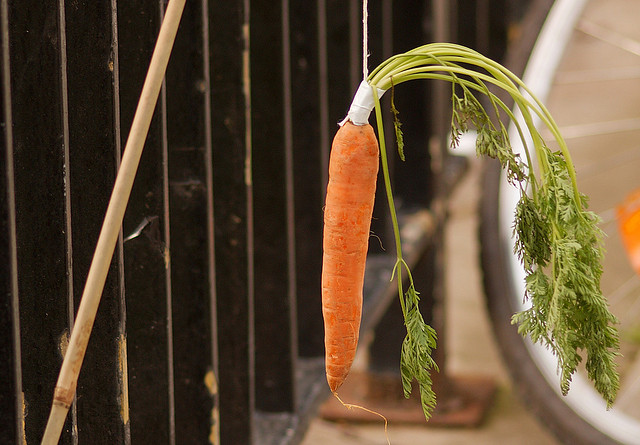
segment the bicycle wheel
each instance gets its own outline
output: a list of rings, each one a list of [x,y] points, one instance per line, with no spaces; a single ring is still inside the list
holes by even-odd
[[[515,263],[510,241],[511,227],[507,221],[496,224],[504,210],[500,205],[501,174],[498,164],[488,163],[483,174],[483,198],[481,202],[480,250],[483,273],[483,280],[491,322],[500,349],[518,394],[525,402],[528,408],[564,443],[595,444],[640,443],[640,420],[629,416],[615,408],[607,412],[604,402],[592,388],[585,376],[578,374],[573,379],[569,395],[565,398],[560,394],[556,368],[556,357],[542,346],[533,344],[517,332],[517,328],[509,322],[512,314],[525,308],[522,299],[524,288],[518,282],[525,277],[519,265]],[[627,398],[638,401],[633,392],[629,392]],[[508,227],[507,241],[501,228]]]
[[[524,309],[524,272],[513,252],[512,228],[513,213],[519,192],[505,182],[496,164],[488,163],[484,175],[480,233],[481,257],[488,308],[498,343],[518,392],[532,410],[564,443],[605,444],[609,443],[640,444],[640,278],[633,272],[621,242],[615,218],[615,207],[635,188],[640,187],[640,150],[636,142],[640,133],[640,112],[635,104],[640,103],[640,89],[629,86],[640,83],[637,72],[631,73],[621,60],[627,55],[624,48],[615,48],[615,41],[606,38],[606,28],[597,28],[599,36],[587,29],[605,15],[605,2],[620,13],[626,8],[613,2],[591,0],[585,9],[567,59],[574,59],[574,67],[568,61],[559,71],[564,77],[551,73],[556,81],[546,102],[567,138],[577,172],[580,189],[591,197],[590,208],[601,216],[606,252],[601,286],[613,313],[620,319],[621,351],[623,355],[620,359],[621,389],[613,408],[607,412],[605,403],[580,371],[574,376],[568,396],[561,396],[555,356],[545,348],[520,336],[510,320],[513,313]],[[610,64],[605,73],[598,64],[588,65],[590,59],[579,51],[595,51],[600,44],[600,51],[608,50],[609,64],[617,57],[614,80]],[[581,63],[579,69],[583,76],[576,84],[576,63]],[[640,10],[640,2],[628,2],[623,5],[633,5]],[[589,91],[588,95],[577,94],[580,87]],[[622,25],[615,35],[625,31]]]

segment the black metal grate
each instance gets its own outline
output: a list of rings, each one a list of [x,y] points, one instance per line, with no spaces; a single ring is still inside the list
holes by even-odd
[[[330,138],[347,109],[360,77],[360,2],[355,0],[210,1],[187,2],[161,95],[151,127],[81,373],[76,401],[68,417],[61,444],[169,443],[295,443],[301,439],[308,419],[327,392],[323,368],[323,336],[319,294],[323,197]],[[1,0],[2,112],[0,222],[0,286],[0,443],[37,443],[43,433],[65,345],[69,334],[162,16],[164,1]],[[394,166],[398,196],[406,212],[430,208],[434,200],[446,198],[439,169],[432,170],[433,145],[442,150],[441,110],[432,108],[434,88],[417,85],[397,98],[407,129],[410,164]],[[371,67],[392,54],[443,36],[451,23],[475,23],[481,7],[445,7],[469,2],[385,0],[370,3]],[[392,300],[379,280],[369,285],[366,302],[372,313],[362,326],[373,330]],[[442,304],[437,279],[426,273],[425,305]],[[378,367],[396,363],[400,351],[377,348],[372,360]],[[377,210],[373,229],[382,239],[389,230],[383,206]],[[502,20],[493,29],[504,30],[507,23],[498,1],[484,12]],[[432,259],[437,257],[439,243],[418,247]],[[385,254],[374,240],[371,255],[384,264]],[[491,36],[492,48],[505,46],[504,33]],[[434,233],[442,229],[441,215]],[[396,332],[404,328],[397,317]],[[428,268],[438,271],[435,259]]]

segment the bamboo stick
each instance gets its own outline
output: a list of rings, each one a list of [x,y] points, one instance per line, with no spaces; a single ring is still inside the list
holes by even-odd
[[[74,398],[79,374],[103,290],[105,282],[144,145],[184,7],[186,0],[170,0],[167,6],[133,121],[98,241],[89,272],[68,346],[56,385],[50,414],[42,441],[42,445],[54,445],[58,443],[66,416]]]

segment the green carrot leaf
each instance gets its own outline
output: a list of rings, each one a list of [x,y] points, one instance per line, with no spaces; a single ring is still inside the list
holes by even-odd
[[[402,124],[399,119],[399,112],[395,106],[395,89],[392,84],[391,91],[391,109],[393,116],[393,121],[396,139],[398,153],[401,160],[405,162],[404,145],[404,137],[403,133],[401,129]]]
[[[405,294],[405,306],[407,313],[405,321],[407,333],[402,345],[401,358],[401,372],[404,395],[408,399],[413,389],[413,381],[417,381],[424,415],[428,421],[436,404],[436,396],[432,388],[431,369],[438,371],[438,366],[430,355],[436,346],[437,336],[435,330],[425,323],[418,307],[419,296],[412,283]]]

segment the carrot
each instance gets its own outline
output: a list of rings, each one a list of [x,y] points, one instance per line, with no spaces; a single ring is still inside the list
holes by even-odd
[[[331,391],[335,393],[345,380],[353,362],[358,341],[361,318],[364,275],[378,169],[379,147],[373,128],[369,125],[355,125],[348,120],[337,132],[333,141],[329,165],[329,175],[324,216],[322,286],[322,300],[325,334],[325,363],[327,379]]]

